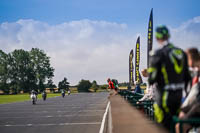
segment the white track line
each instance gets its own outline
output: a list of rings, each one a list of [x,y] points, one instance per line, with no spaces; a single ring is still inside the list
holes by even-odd
[[[37,111],[35,110],[41,111],[45,109],[46,110],[53,110],[51,111],[56,110],[58,109],[54,107],[55,108],[51,107],[47,107],[43,108],[44,107],[40,108],[35,108],[25,109],[21,108],[20,110],[20,108],[16,109],[12,109],[12,112],[13,111],[17,112],[15,111],[21,111],[19,112],[24,111]],[[62,109],[75,109],[78,108],[76,109],[82,108],[84,107],[77,107],[73,106],[75,107],[62,107]],[[1,108],[0,111],[10,111],[11,109],[12,108]],[[96,110],[96,107],[87,107],[88,110]]]
[[[112,133],[112,127],[113,129],[112,120],[111,107],[110,105],[109,110],[108,114],[109,112],[108,117],[108,133]]]
[[[56,110],[58,111],[54,110],[48,110],[50,111],[46,110],[43,110],[45,111],[37,112],[21,112],[23,111],[19,112],[14,112],[16,115],[17,114],[31,114],[29,113],[33,114],[44,113],[49,113],[47,112],[51,113],[49,112],[62,113],[67,113],[65,112],[69,113],[71,113],[78,112],[80,113],[84,112],[82,113],[89,112],[102,112],[105,110],[87,110],[73,111],[66,111]],[[13,112],[14,111],[10,112],[12,111],[7,112],[9,111],[5,112],[2,112],[1,115],[4,114],[8,114],[13,113]],[[32,110],[35,111],[37,110]]]
[[[29,126],[29,127],[32,126],[30,127],[37,126],[61,126],[76,125],[99,125],[102,123],[98,122],[94,122],[90,123],[66,123],[52,124],[23,124],[13,125],[9,124],[5,125],[0,125],[0,127],[23,127],[26,126],[24,127]]]
[[[109,101],[106,108],[102,121],[101,126],[99,132],[99,133],[103,133],[104,129],[105,121],[108,111],[110,105],[110,101]]]
[[[97,117],[102,115],[100,114],[96,114],[98,115],[60,115],[50,116],[52,115],[44,116],[35,116],[34,118],[46,118],[60,117]],[[5,116],[1,116],[1,118],[6,118],[19,119],[29,118],[33,118],[32,116],[21,117],[17,117]]]

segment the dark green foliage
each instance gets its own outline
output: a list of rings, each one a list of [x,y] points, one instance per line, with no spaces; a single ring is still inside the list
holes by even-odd
[[[32,50],[30,52],[30,56],[32,64],[33,70],[35,74],[36,78],[36,84],[40,92],[44,90],[45,89],[45,85],[44,84],[46,80],[52,78],[54,75],[54,68],[50,66],[50,57],[49,57],[44,53],[45,52],[37,48],[32,48]]]
[[[50,88],[50,91],[52,92],[56,91],[53,89],[57,87],[56,86],[53,82],[52,79],[49,79],[46,85],[46,88]]]
[[[0,90],[7,94],[11,92],[15,94],[19,93],[20,91],[27,92],[31,92],[29,91],[33,89],[37,89],[40,91],[44,90],[45,86],[45,82],[49,79],[51,79],[54,75],[54,70],[50,65],[50,59],[43,51],[36,48],[34,48],[30,51],[26,51],[21,49],[15,50],[12,52],[8,54],[4,53],[1,49],[0,52]]]
[[[10,75],[10,82],[11,80],[10,86],[13,93],[16,94],[22,91],[28,92],[30,87],[30,82],[33,80],[29,80],[31,76],[32,77],[35,79],[36,78],[32,75],[30,74],[34,74],[31,67],[31,63],[30,56],[28,52],[21,49],[19,50],[15,50],[11,53],[9,55],[10,59],[9,62],[10,66],[9,70],[11,74]]]
[[[99,86],[95,80],[92,82],[92,84],[91,88],[95,90],[93,91],[96,92],[98,90]]]
[[[124,83],[119,83],[119,87],[124,86],[129,86],[129,82],[122,82]]]
[[[9,94],[9,90],[10,92],[8,81],[9,83],[9,66],[8,61],[9,63],[8,59],[8,55],[1,50],[0,51],[0,90],[2,90],[5,94]]]
[[[107,89],[108,87],[108,85],[101,85],[100,88],[103,89]]]
[[[78,90],[78,92],[89,92],[89,88],[90,89],[92,85],[90,81],[88,80],[86,80],[82,79],[79,83],[77,88]]]
[[[67,82],[67,78],[64,78],[63,80],[58,83],[58,87],[59,91],[64,90],[69,90],[69,82]]]

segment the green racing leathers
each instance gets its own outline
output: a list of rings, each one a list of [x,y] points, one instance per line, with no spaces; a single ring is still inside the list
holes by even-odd
[[[156,84],[157,85],[157,89],[155,92],[155,97],[154,112],[156,120],[158,123],[162,123],[165,127],[169,128],[171,119],[172,119],[172,116],[177,114],[181,104],[182,95],[182,91],[187,85],[190,79],[190,76],[188,68],[187,57],[185,53],[180,49],[167,42],[162,48],[156,51],[154,52],[156,53],[151,53],[150,60],[150,67],[148,68],[149,78],[148,80],[150,85]]]

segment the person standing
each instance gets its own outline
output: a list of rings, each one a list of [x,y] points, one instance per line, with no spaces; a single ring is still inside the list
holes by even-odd
[[[114,79],[110,80],[113,82],[114,88],[116,93],[118,93],[119,88],[118,85],[118,80]]]
[[[199,77],[200,67],[200,54],[197,48],[190,48],[186,50],[186,53],[188,57],[188,66],[191,68],[190,71],[192,79],[192,85],[188,95],[187,96],[184,102],[181,107],[181,110],[179,114],[179,119],[188,120],[186,119],[195,118],[200,118],[200,84],[199,80],[200,76]],[[200,124],[184,124],[186,123],[182,124],[182,129],[183,133],[185,133],[191,129],[193,127],[199,127],[200,125]],[[176,133],[179,133],[180,125],[178,124],[176,124]]]
[[[110,79],[110,78],[107,79],[108,85],[109,90],[110,88],[110,95],[116,95],[117,93],[116,89],[115,88],[114,84]]]
[[[174,46],[173,44],[169,42],[170,35],[167,27],[165,26],[160,26],[156,28],[156,38],[160,48],[154,52],[150,52],[150,66],[148,69],[148,74],[149,76],[148,81],[150,85],[156,84],[157,85],[157,89],[155,91],[155,95],[154,112],[155,118],[157,122],[163,124],[163,126],[169,129],[172,118],[173,115],[177,115],[179,109],[181,104],[182,94],[182,90],[185,89],[190,79],[190,76],[188,68],[187,57],[183,50]]]
[[[200,64],[199,66],[200,62],[199,64],[200,60],[200,57],[199,52],[197,48],[190,48],[186,50],[186,52],[188,59],[188,66],[189,66],[192,79],[192,82],[191,87],[197,83],[199,82],[199,81],[200,73],[199,75],[200,69]]]
[[[148,82],[147,81],[146,92],[142,98],[138,100],[140,101],[136,102],[139,104],[140,102],[152,100],[154,99],[153,86],[155,89],[155,86],[151,85],[150,87]],[[143,69],[142,72],[143,77],[147,78],[148,76],[148,74],[147,69]]]
[[[136,81],[135,83],[136,85],[134,93],[137,93],[142,94],[142,91],[140,87],[140,83]]]

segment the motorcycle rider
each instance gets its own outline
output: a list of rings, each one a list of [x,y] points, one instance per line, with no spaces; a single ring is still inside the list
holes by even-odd
[[[37,95],[36,96],[36,98],[38,94],[37,91],[33,90],[32,89],[31,94]]]
[[[68,95],[72,94],[71,93],[70,89],[68,89]]]
[[[65,90],[63,89],[62,88],[61,92],[63,99],[65,95]]]
[[[34,90],[31,91],[31,96],[30,96],[32,99],[33,104],[35,104],[36,100],[37,102],[37,97],[38,93]]]
[[[45,90],[42,92],[42,97],[44,101],[46,100],[47,94]]]

